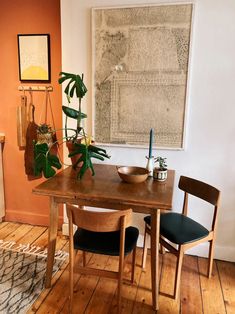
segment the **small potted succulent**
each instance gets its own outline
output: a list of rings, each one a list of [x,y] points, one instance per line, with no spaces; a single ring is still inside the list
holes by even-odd
[[[166,158],[164,158],[159,156],[155,158],[154,161],[157,165],[158,166],[154,167],[153,174],[153,178],[159,181],[165,181],[167,178],[167,167]]]
[[[103,161],[105,158],[109,158],[105,150],[99,147],[95,146],[91,139],[91,136],[87,135],[82,125],[82,120],[88,116],[81,111],[81,102],[87,91],[87,89],[83,81],[83,73],[82,76],[77,74],[62,72],[60,72],[59,85],[65,82],[68,84],[65,86],[64,93],[66,94],[68,102],[68,106],[62,106],[63,113],[65,114],[65,126],[63,129],[65,133],[65,137],[60,142],[56,140],[51,144],[46,141],[37,141],[34,145],[34,169],[35,175],[43,174],[46,178],[52,177],[56,173],[56,169],[61,169],[61,162],[58,155],[53,153],[53,146],[57,146],[65,142],[66,142],[69,152],[68,157],[72,158],[73,168],[78,170],[77,178],[81,180],[87,169],[90,169],[93,176],[95,174],[91,160],[92,157]],[[51,128],[41,125],[38,131],[39,135],[46,132],[50,132],[54,135],[56,130],[51,130]],[[78,105],[77,109],[70,108],[71,98],[75,97],[78,101]],[[67,123],[68,119],[72,119],[76,120],[76,128],[68,128]]]
[[[37,133],[37,143],[40,144],[47,143],[49,147],[52,145],[53,145],[53,139],[52,130],[50,126],[46,124],[40,124],[42,125],[38,126]]]

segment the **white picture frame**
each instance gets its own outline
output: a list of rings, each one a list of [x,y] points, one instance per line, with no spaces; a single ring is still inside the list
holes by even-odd
[[[96,143],[103,145],[129,147],[147,147],[149,142],[149,132],[152,127],[154,131],[154,148],[181,150],[185,148],[186,116],[188,89],[188,79],[191,43],[193,8],[192,3],[158,5],[131,6],[96,8],[92,8],[92,100],[92,108],[93,112],[92,131]]]

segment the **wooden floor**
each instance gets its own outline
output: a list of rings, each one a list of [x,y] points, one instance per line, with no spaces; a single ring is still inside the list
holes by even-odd
[[[161,293],[159,301],[160,308],[158,313],[203,313],[207,314],[222,313],[235,313],[235,263],[219,261],[214,261],[213,271],[213,275],[210,280],[205,277],[206,271],[207,260],[203,258],[198,258],[190,256],[185,256],[183,267],[181,287],[181,296],[179,301],[175,301],[167,294],[173,294],[173,288],[175,257],[170,254],[165,254],[164,258],[160,260],[161,269],[160,282],[160,287]],[[74,309],[73,314],[91,313],[100,314],[98,313],[116,313],[116,293],[117,285],[116,281],[92,276],[81,276],[77,273],[76,278]],[[141,313],[146,314],[155,312],[151,309],[150,260],[148,255],[146,272],[142,271],[140,266],[142,250],[140,248],[137,253],[137,261],[136,282],[133,286],[125,284],[123,289],[122,312],[127,314],[134,313],[134,314]],[[28,313],[60,313],[64,314],[68,313],[68,271],[65,263],[63,270],[55,276],[53,288],[45,290]],[[0,224],[0,240],[13,240],[22,244],[30,243],[42,247],[46,246],[47,240],[47,229],[44,227],[34,227],[30,225],[14,223],[8,223],[4,222]],[[99,268],[114,269],[117,265],[117,258],[98,255],[89,255],[89,264],[94,265]],[[66,237],[58,236],[57,249],[68,250],[68,242]],[[127,263],[125,271],[125,275],[128,279],[130,275],[130,265]],[[77,259],[79,260],[81,256],[78,254]]]

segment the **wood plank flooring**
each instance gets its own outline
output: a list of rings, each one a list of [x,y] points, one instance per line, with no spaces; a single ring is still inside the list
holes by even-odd
[[[170,297],[173,292],[174,273],[175,265],[175,257],[168,253],[163,258],[160,254],[160,288],[161,292],[159,300],[160,309],[158,313],[163,314],[168,313],[172,314],[181,313],[189,314],[206,313],[204,314],[225,313],[230,314],[235,313],[235,263],[224,262],[216,260],[213,267],[213,275],[210,280],[205,276],[206,272],[207,259],[186,255],[184,259],[181,284],[181,293],[180,300],[176,301]],[[92,313],[99,314],[109,314],[116,313],[116,299],[117,281],[91,276],[87,276],[76,274],[75,279],[75,287],[73,311],[74,314]],[[137,249],[137,266],[134,286],[126,283],[123,288],[122,311],[123,314],[150,314],[154,313],[151,306],[150,256],[148,254],[146,271],[142,271],[140,265],[141,261],[142,249]],[[61,272],[57,273],[53,280],[54,286],[50,289],[44,290],[39,298],[34,304],[28,313],[35,313],[40,314],[51,313],[58,314],[56,313],[68,314],[68,268],[66,262]],[[5,241],[12,240],[18,243],[29,243],[46,248],[47,240],[47,228],[23,224],[2,222],[0,225],[0,239]],[[88,259],[90,266],[94,266],[99,268],[112,269],[116,269],[118,261],[116,257],[89,254]],[[60,234],[57,241],[57,249],[62,249],[68,251],[68,239]],[[125,277],[130,278],[130,261],[128,261],[125,267]],[[77,262],[82,259],[79,252],[76,258]]]

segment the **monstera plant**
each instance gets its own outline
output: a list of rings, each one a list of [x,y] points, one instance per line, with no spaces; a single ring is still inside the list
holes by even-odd
[[[78,179],[82,179],[87,169],[91,169],[92,175],[95,174],[91,159],[92,157],[103,161],[105,158],[109,158],[105,150],[92,144],[91,137],[87,135],[82,124],[83,119],[87,118],[86,114],[82,112],[82,98],[86,95],[87,89],[83,81],[83,75],[61,72],[59,80],[59,84],[67,82],[64,92],[66,94],[68,102],[68,106],[62,106],[62,109],[65,115],[65,124],[64,129],[65,136],[62,141],[62,142],[66,141],[72,148],[68,156],[72,158],[77,157],[73,164],[73,168],[78,170]],[[43,174],[46,178],[54,176],[56,172],[56,169],[60,169],[62,165],[57,154],[53,154],[54,150],[51,148],[55,145],[61,144],[57,140],[51,144],[45,143],[41,143],[35,142],[34,147],[35,175]],[[68,119],[72,119],[76,120],[76,129],[68,128]],[[76,109],[70,107],[72,97],[78,101],[78,108]],[[52,130],[51,132],[56,132]]]

